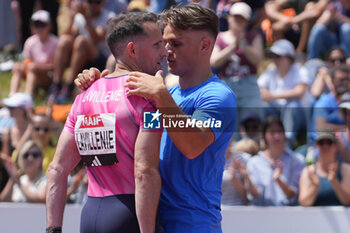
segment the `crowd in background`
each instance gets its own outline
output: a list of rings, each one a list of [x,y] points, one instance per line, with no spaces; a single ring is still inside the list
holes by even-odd
[[[222,205],[255,205],[266,206],[299,205],[307,206],[322,205],[350,205],[350,121],[350,0],[214,0],[195,1],[183,0],[60,0],[41,1],[5,0],[0,2],[0,71],[12,73],[8,97],[2,100],[0,112],[1,155],[0,162],[0,201],[27,202],[45,202],[46,171],[54,153],[57,139],[74,98],[79,92],[72,82],[82,70],[93,66],[101,69],[114,70],[114,60],[109,51],[105,41],[107,31],[106,22],[115,15],[128,11],[151,11],[157,14],[173,5],[194,2],[212,8],[220,18],[220,30],[210,61],[213,71],[235,92],[238,112],[235,136],[227,153],[222,188]],[[83,166],[79,164],[68,179],[67,203],[83,203],[86,197],[87,179]],[[46,107],[38,107],[33,101],[39,88],[45,90]],[[167,86],[176,85],[177,78],[169,73],[165,79]]]

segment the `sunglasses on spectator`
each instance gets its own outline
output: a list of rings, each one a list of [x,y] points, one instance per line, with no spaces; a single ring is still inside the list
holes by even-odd
[[[24,159],[27,159],[30,155],[34,158],[37,158],[42,156],[42,153],[38,151],[34,152],[26,152],[23,156]]]
[[[88,3],[93,4],[99,4],[104,1],[102,0],[88,0]]]
[[[49,128],[47,127],[35,127],[35,129],[34,127],[35,131],[39,132],[40,131],[48,132],[49,130]]]
[[[331,145],[335,142],[333,140],[329,139],[322,139],[318,141],[317,140],[317,144],[322,146],[323,145],[328,144],[326,145]]]
[[[48,24],[41,21],[34,21],[33,24],[35,28],[43,28],[47,26]]]
[[[330,58],[329,61],[333,63],[334,63],[338,61],[341,63],[345,63],[346,62],[346,58],[342,57],[340,58]]]

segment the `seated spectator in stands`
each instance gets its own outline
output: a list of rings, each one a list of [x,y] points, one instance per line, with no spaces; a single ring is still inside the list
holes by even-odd
[[[40,147],[36,142],[32,141],[26,141],[21,148],[19,152],[18,163],[20,167],[20,170],[16,168],[16,166],[9,158],[6,162],[6,167],[10,176],[10,178],[4,189],[0,195],[0,200],[2,201],[43,203],[45,202],[46,176],[42,170],[42,162],[43,156],[42,151]]]
[[[32,135],[32,139],[39,143],[41,147],[43,150],[44,155],[43,160],[43,170],[46,174],[49,165],[53,158],[56,148],[55,146],[57,142],[58,141],[54,142],[55,138],[54,136],[52,127],[55,125],[51,117],[45,114],[42,114],[38,115],[34,115],[32,119],[33,128]],[[56,135],[56,140],[58,137],[58,135]]]
[[[315,164],[305,167],[302,172],[300,179],[300,186],[299,201],[300,205],[307,206],[341,205],[350,205],[350,164],[338,162],[336,158],[337,142],[334,132],[330,131],[320,131],[316,139],[316,148],[319,154],[317,162]]]
[[[252,15],[249,26],[247,27],[254,29],[260,30],[260,26],[262,21],[266,16],[265,15],[265,10],[264,8],[266,0],[244,0],[241,2],[244,2],[250,6],[252,10]],[[219,0],[216,6],[216,12],[219,17],[220,23],[220,31],[226,31],[228,27],[227,18],[227,16],[231,7],[233,3],[238,2],[237,0]]]
[[[234,145],[231,151],[226,154],[226,161],[223,175],[222,190],[222,205],[246,205],[249,201],[248,196],[247,189],[257,192],[250,179],[246,169],[246,165],[248,160],[259,151],[258,146],[253,140],[249,139],[242,139]]]
[[[58,48],[54,60],[54,82],[50,91],[52,96],[57,96],[56,101],[59,103],[66,103],[72,95],[74,87],[73,81],[77,74],[86,66],[94,66],[102,70],[105,66],[107,58],[110,54],[105,42],[106,28],[105,29],[107,20],[115,15],[113,12],[106,11],[104,8],[105,0],[87,0],[83,2],[77,1],[72,1],[70,7],[70,13],[68,27],[59,38]],[[70,67],[65,84],[62,89],[63,74],[68,63]]]
[[[308,59],[311,59],[320,57],[332,47],[337,45],[341,47],[346,53],[347,57],[350,57],[350,1],[346,0],[337,0],[330,3],[312,28],[308,43]]]
[[[334,86],[331,78],[329,72],[329,70],[337,66],[346,64],[346,61],[347,57],[345,51],[343,50],[339,47],[334,47],[329,50],[327,57],[326,55],[326,66],[324,67],[320,67],[314,80],[312,84],[310,89],[311,93],[314,97],[318,99],[322,94],[327,94],[330,92],[334,92]]]
[[[327,94],[322,96],[319,100],[317,100],[314,106],[313,115],[313,139],[316,137],[315,132],[321,131],[325,129],[336,131],[340,130],[345,129],[344,122],[340,115],[338,104],[343,93],[348,89],[350,84],[349,69],[346,65],[340,65],[331,69],[330,74],[334,88],[334,90]]]
[[[273,38],[266,38],[272,40],[285,38],[292,42],[296,48],[297,54],[299,55],[306,52],[308,39],[312,26],[321,15],[327,5],[331,0],[306,0],[302,1],[296,0],[274,0],[266,2],[265,7],[266,15],[271,22],[272,35],[270,36]]]
[[[258,146],[259,149],[262,145],[262,140],[261,125],[262,123],[261,118],[257,113],[253,112],[248,112],[242,117],[239,129],[240,136],[244,139],[250,139],[254,141]]]
[[[305,113],[302,108],[304,103],[307,103],[307,92],[309,81],[307,71],[294,63],[295,51],[293,44],[287,40],[283,39],[274,42],[270,49],[270,55],[274,63],[262,73],[258,80],[258,84],[260,88],[261,95],[266,104],[266,115],[279,115],[286,130],[286,136],[291,146],[293,145],[299,132],[306,127],[305,122]]]
[[[36,86],[40,85],[48,88],[51,84],[52,80],[53,60],[58,42],[58,38],[54,35],[50,33],[51,29],[51,24],[49,12],[43,10],[39,10],[32,15],[31,20],[33,35],[27,39],[24,45],[23,55],[24,61],[16,64],[13,69],[13,75],[11,80],[10,95],[11,95],[19,91],[22,81],[26,80],[26,85],[25,92],[30,95],[33,95]]]
[[[347,92],[342,95],[341,100],[339,107],[341,113],[341,117],[342,117],[345,123],[346,128],[345,129],[338,132],[338,151],[340,156],[340,160],[345,162],[350,163],[350,91]]]
[[[279,118],[275,116],[269,116],[263,126],[263,135],[267,147],[264,151],[260,151],[257,155],[248,160],[247,169],[250,179],[258,191],[256,195],[251,192],[251,201],[253,205],[266,206],[277,206],[294,205],[297,203],[299,180],[301,172],[305,165],[304,158],[300,155],[293,152],[286,146],[286,142],[284,126]]]
[[[26,141],[28,137],[31,133],[31,129],[30,125],[33,105],[32,97],[30,95],[23,93],[15,93],[9,97],[2,100],[4,106],[8,108],[10,112],[11,117],[15,119],[16,123],[10,128],[2,135],[2,151],[6,156],[11,157],[13,152],[17,149],[21,147],[22,144]]]
[[[251,110],[248,108],[257,108],[261,107],[262,102],[257,83],[257,69],[264,56],[262,36],[255,30],[248,30],[247,26],[251,17],[251,9],[246,3],[240,2],[236,2],[230,9],[230,13],[228,16],[229,30],[218,34],[217,38],[210,61],[212,68],[218,70],[218,75],[235,93],[239,110],[237,112],[237,123],[239,123],[243,113]]]

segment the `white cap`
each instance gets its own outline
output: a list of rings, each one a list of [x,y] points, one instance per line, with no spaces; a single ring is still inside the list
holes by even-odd
[[[34,21],[39,21],[45,23],[50,23],[50,16],[49,12],[48,12],[44,10],[41,10],[37,11],[32,15],[31,20]]]
[[[16,93],[7,98],[4,98],[2,102],[7,107],[21,107],[27,109],[31,109],[33,106],[33,101],[31,96],[27,94],[23,93]]]
[[[295,54],[295,49],[293,44],[289,41],[285,39],[281,39],[276,41],[275,41],[271,47],[270,50],[271,53],[281,56],[288,56],[294,58]]]
[[[232,15],[239,15],[246,19],[248,22],[250,19],[252,14],[252,10],[250,6],[247,4],[243,2],[236,2],[238,3],[234,3],[231,7],[229,12],[231,16]]]

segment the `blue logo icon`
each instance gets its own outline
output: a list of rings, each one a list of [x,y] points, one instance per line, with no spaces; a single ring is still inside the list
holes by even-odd
[[[161,123],[160,118],[161,114],[158,109],[156,112],[144,112],[143,115],[143,128],[146,129],[160,129],[161,127]]]

